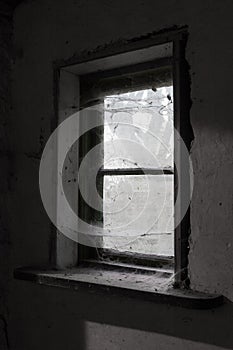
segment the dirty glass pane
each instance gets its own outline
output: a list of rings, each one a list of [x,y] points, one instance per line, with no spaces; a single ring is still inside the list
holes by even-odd
[[[104,168],[130,168],[134,167],[157,168],[173,168],[173,86],[165,87],[136,91],[115,95],[107,96],[104,101],[105,109],[104,146]]]
[[[114,176],[104,176],[104,190],[103,194],[104,202],[104,227],[109,230],[109,236],[103,238],[103,242],[104,248],[113,249],[123,252],[135,252],[145,254],[150,254],[174,256],[173,235],[174,227],[173,214],[174,207],[173,202],[173,175],[130,175],[120,176],[116,175]],[[119,237],[111,235],[111,229],[118,228]]]
[[[103,224],[110,234],[103,237],[103,247],[121,252],[130,252],[169,256],[174,256],[174,175],[118,175],[104,176],[103,189]],[[173,133],[173,86],[165,86],[160,88],[142,90],[108,96],[104,99],[104,116],[105,120],[104,133],[104,169],[127,169],[131,168],[162,169],[173,169],[174,142]]]

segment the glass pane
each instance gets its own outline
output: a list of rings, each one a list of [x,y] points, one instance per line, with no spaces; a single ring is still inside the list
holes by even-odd
[[[103,197],[104,201],[104,227],[108,229],[109,235],[103,238],[103,248],[114,249],[123,252],[130,251],[145,254],[150,254],[170,256],[174,256],[174,245],[173,241],[174,221],[173,183],[174,179],[173,175],[127,175],[123,176],[104,176],[104,183]],[[111,230],[117,228],[121,237],[117,237],[111,234]]]
[[[105,111],[104,144],[104,168],[130,168],[134,167],[157,168],[165,167],[168,168],[173,168],[173,86],[149,89],[108,96],[104,99]]]

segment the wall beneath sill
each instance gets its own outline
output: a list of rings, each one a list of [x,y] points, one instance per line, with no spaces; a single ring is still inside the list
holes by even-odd
[[[187,59],[190,65],[192,107],[191,112],[191,121],[195,137],[191,153],[194,170],[194,191],[191,209],[191,221],[192,231],[190,243],[189,270],[192,288],[199,290],[222,293],[233,302],[233,252],[232,220],[233,206],[232,180],[233,164],[232,160],[233,142],[233,106],[231,102],[232,34],[232,18],[233,2],[229,0],[217,1],[182,1],[168,0],[160,3],[150,0],[119,1],[69,0],[65,1],[39,0],[27,2],[16,8],[14,22],[15,60],[13,66],[13,111],[9,119],[11,126],[10,142],[12,157],[10,165],[14,170],[8,206],[10,212],[9,229],[12,239],[12,266],[39,264],[46,264],[49,260],[49,244],[50,223],[41,203],[38,182],[38,172],[41,153],[50,133],[50,122],[54,115],[53,98],[53,61],[61,59],[67,59],[82,52],[119,40],[129,39],[166,28],[187,25],[190,34],[187,46]],[[34,285],[20,281],[12,281],[10,297],[10,320],[9,325],[11,350],[58,349],[137,349],[201,349],[205,350],[233,348],[232,324],[233,310],[230,302],[223,307],[208,311],[195,311],[115,297],[94,295]]]

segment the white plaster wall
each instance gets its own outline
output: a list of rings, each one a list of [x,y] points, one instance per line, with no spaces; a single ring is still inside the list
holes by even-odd
[[[53,60],[66,59],[79,54],[84,50],[91,50],[99,46],[122,39],[129,39],[176,25],[188,25],[190,33],[187,48],[187,59],[190,65],[192,102],[191,119],[195,137],[192,148],[192,157],[194,169],[194,191],[191,210],[191,218],[192,232],[190,242],[189,270],[192,287],[199,290],[222,293],[233,301],[233,250],[232,219],[233,207],[232,182],[233,164],[232,160],[233,142],[233,114],[231,79],[229,72],[232,67],[232,16],[233,4],[232,0],[214,1],[171,0],[157,2],[150,0],[119,1],[69,0],[65,1],[40,0],[27,2],[16,9],[14,24],[15,28],[15,55],[13,79],[13,96],[14,106],[12,114],[12,148],[14,167],[16,175],[9,203],[10,209],[14,215],[11,226],[13,244],[12,257],[14,266],[47,262],[49,258],[49,240],[50,224],[42,205],[39,194],[38,179],[39,160],[41,152],[50,133],[50,119],[54,116],[53,103]],[[18,315],[12,324],[11,332],[25,345],[28,324],[25,319],[31,315],[31,309],[24,309],[25,301],[21,282],[14,282],[12,289],[12,302]],[[42,309],[49,300],[45,298],[37,309],[39,319],[45,317],[39,323],[36,314],[32,322],[43,332],[48,322]],[[216,342],[224,348],[227,334],[223,330]],[[54,296],[59,294],[60,302],[66,303],[69,292],[60,296],[60,290],[53,290]],[[223,314],[208,316],[211,321],[216,317],[225,322]],[[142,349],[143,340],[135,341],[135,349]],[[30,342],[23,347],[14,347],[18,350],[30,350]],[[213,344],[212,334],[208,333],[209,338],[204,341]],[[178,340],[173,349],[179,349],[183,346]],[[185,349],[198,349],[191,342]],[[233,314],[229,305],[228,320],[232,319]],[[35,297],[40,301],[40,293],[37,286]],[[142,306],[138,313],[139,318],[145,313]],[[19,331],[24,323],[25,328],[20,339]],[[122,349],[130,349],[130,340]],[[124,328],[126,337],[131,338],[130,333]],[[71,313],[70,318],[75,321],[75,316]],[[170,349],[164,345],[158,349]],[[92,340],[88,349],[93,349]],[[28,290],[35,289],[28,285]],[[140,340],[144,335],[138,335]],[[35,301],[30,299],[29,304]],[[102,348],[99,344],[96,349]],[[229,344],[225,347],[231,348]]]

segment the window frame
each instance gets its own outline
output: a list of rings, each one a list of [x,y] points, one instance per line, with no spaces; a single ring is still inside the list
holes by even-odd
[[[92,104],[92,98],[95,103],[103,103],[103,97],[106,94],[101,91],[94,96],[92,95],[90,100],[88,88],[92,88],[92,84],[98,89],[99,83],[102,87],[103,82],[107,78],[109,88],[115,90],[110,93],[122,90],[122,85],[124,85],[123,90],[128,90],[124,84],[131,85],[129,82],[135,73],[140,75],[140,84],[136,86],[130,86],[133,90],[145,88],[153,82],[157,86],[156,80],[151,82],[153,74],[158,81],[158,85],[163,86],[162,78],[167,83],[171,80],[171,84],[173,83],[172,72],[172,61],[170,57],[166,57],[147,62],[135,64],[137,65],[125,66],[108,70],[104,70],[100,72],[95,72],[81,76],[80,83],[80,93],[81,99],[84,104],[79,108],[81,109]],[[79,244],[79,259],[78,264],[95,259],[107,262],[111,261],[115,263],[119,263],[124,262],[133,266],[139,266],[143,267],[148,266],[154,267],[161,266],[170,266],[174,271],[174,256],[151,255],[146,254],[126,252],[123,253],[113,249],[86,247]],[[98,171],[96,184],[102,197],[103,183],[104,175],[174,175],[174,168],[167,167],[163,167],[155,169],[149,168],[131,168],[109,169],[103,167]],[[79,152],[80,163],[88,151],[102,140],[104,131],[104,126],[99,130],[98,126],[98,131],[92,130],[87,135],[83,135],[80,141],[81,148]],[[79,201],[82,205],[79,208],[79,216],[85,221],[96,220],[96,211],[89,207],[85,202],[79,193]],[[85,86],[82,92],[82,81]],[[151,81],[147,82],[147,81],[149,76]],[[109,87],[109,78],[111,82]],[[119,79],[121,82],[119,87]],[[85,92],[87,89],[87,97]]]
[[[144,49],[167,43],[172,41],[173,47],[172,63],[173,71],[174,99],[174,126],[180,134],[189,151],[193,136],[189,116],[189,112],[191,104],[190,93],[189,68],[185,56],[185,50],[188,34],[186,28],[159,34],[153,34],[141,39],[136,39],[117,45],[111,45],[107,46],[103,49],[97,50],[91,53],[85,54],[67,61],[60,61],[55,63],[54,68],[55,102],[55,116],[51,123],[54,129],[62,120],[61,114],[66,117],[78,110],[77,93],[73,87],[78,85],[72,72],[72,66],[111,56],[119,55],[125,52],[133,52],[140,49]],[[178,286],[189,284],[187,267],[188,263],[188,255],[189,247],[188,240],[190,232],[190,210],[189,208],[182,221],[175,229],[175,267],[175,284]],[[51,234],[51,252],[50,257],[52,262],[59,266],[75,266],[80,256],[83,254],[85,259],[86,252],[75,253],[77,250],[77,244],[73,242],[69,242],[68,238],[64,237],[53,227]],[[175,165],[179,167],[181,177],[179,180],[179,185],[182,191],[183,185],[181,161],[181,150],[175,146],[174,151]],[[68,99],[67,107],[62,109],[63,101],[63,93]],[[174,180],[176,190],[178,181],[176,172]],[[66,68],[71,66],[71,71]]]

